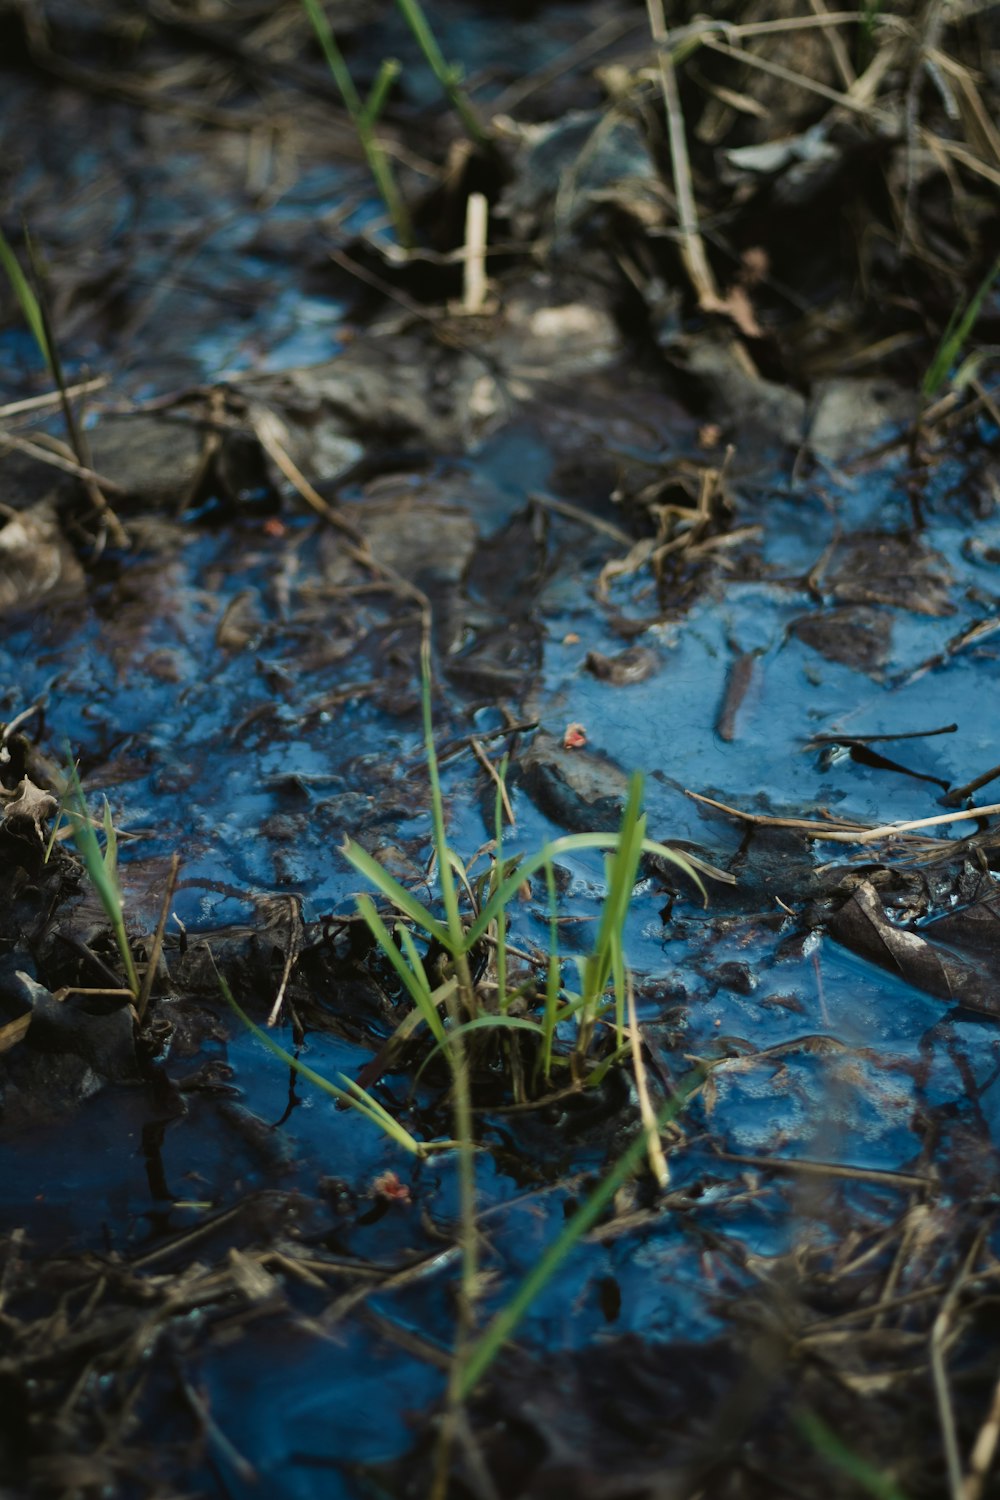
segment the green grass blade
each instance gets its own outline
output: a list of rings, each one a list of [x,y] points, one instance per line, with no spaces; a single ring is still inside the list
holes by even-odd
[[[438,876],[444,905],[449,936],[445,944],[455,959],[468,951],[469,947],[461,919],[451,854],[446,833],[443,796],[433,730],[432,697],[432,681],[429,645],[425,640],[421,650],[421,697],[424,739],[430,785],[433,835],[433,842],[438,865]]]
[[[461,1015],[475,1016],[477,999],[468,959],[469,945],[460,912],[457,888],[447,840],[443,796],[433,730],[431,648],[429,631],[424,631],[420,653],[422,718],[430,788],[434,846],[438,865],[438,877],[445,910],[448,935],[447,946],[453,960],[458,992],[449,1002],[449,1015],[454,1027]],[[455,1131],[459,1144],[458,1177],[462,1265],[459,1310],[459,1344],[464,1343],[464,1331],[471,1323],[476,1293],[478,1266],[478,1235],[476,1217],[475,1150],[469,1069],[463,1039],[451,1049]]]
[[[105,848],[103,857],[104,865],[110,879],[117,886],[118,847],[117,834],[114,826],[110,806],[105,795],[103,801],[103,825],[105,837]]]
[[[124,903],[117,877],[117,841],[106,800],[104,826],[106,832],[111,827],[110,840],[106,850],[102,851],[88,811],[86,801],[75,765],[69,761],[65,799],[65,813],[70,823],[73,839],[88,878],[98,897],[114,933],[116,943],[126,974],[128,987],[137,998],[140,992],[140,985],[124,921]]]
[[[397,4],[424,56],[449,101],[459,115],[468,134],[477,145],[484,146],[488,144],[488,139],[465,93],[459,86],[459,74],[457,69],[447,63],[418,0],[397,0]]]
[[[704,904],[708,905],[708,893],[701,877],[702,873],[728,884],[737,884],[736,879],[727,872],[716,869],[706,863],[672,848],[655,840],[644,838],[641,852],[655,855],[673,864],[685,874],[696,886],[702,895]]]
[[[495,855],[490,872],[490,894],[494,892],[504,867],[503,819],[504,813],[503,791],[507,770],[508,758],[505,753],[499,766],[494,807],[494,821]],[[507,921],[505,912],[501,912],[496,924],[496,944],[495,959],[497,972],[498,1000],[500,1011],[505,1011],[509,1002],[507,990]]]
[[[795,1422],[801,1433],[825,1459],[859,1485],[865,1492],[876,1500],[906,1500],[906,1496],[892,1480],[840,1439],[817,1414],[807,1409],[796,1414]]]
[[[386,1109],[350,1079],[343,1077],[345,1087],[339,1087],[293,1056],[265,1031],[255,1024],[236,1001],[225,978],[216,969],[216,975],[223,998],[243,1024],[266,1048],[301,1076],[338,1101],[351,1107],[381,1129],[406,1150],[418,1156],[425,1155],[425,1149]]]
[[[45,323],[39,302],[7,240],[0,231],[0,263],[6,275],[30,330],[43,357],[51,371],[53,365],[52,355],[45,329]]]
[[[623,948],[622,933],[620,929],[611,935],[610,950],[611,981],[615,1000],[615,1024],[616,1050],[623,1048],[625,1037],[625,1001],[626,973]]]
[[[303,7],[309,19],[333,79],[347,109],[356,125],[363,114],[364,106],[319,0],[302,0]]]
[[[368,115],[319,0],[302,0],[302,4],[314,31],[334,82],[352,119],[378,191],[385,205],[402,246],[409,249],[413,243],[412,226],[409,213],[396,183],[389,160],[373,131],[373,118]],[[375,84],[379,108],[383,104],[387,88],[383,75],[384,64]]]
[[[560,1268],[579,1240],[596,1221],[622,1185],[643,1160],[647,1145],[647,1132],[642,1130],[586,1201],[580,1206],[521,1283],[511,1299],[496,1315],[469,1351],[463,1363],[458,1382],[459,1397],[467,1399],[507,1341],[535,1299]],[[705,1075],[702,1069],[696,1069],[681,1081],[674,1096],[657,1116],[657,1126],[660,1130],[677,1116],[701,1085]]]
[[[447,1035],[440,1009],[434,998],[437,992],[432,989],[414,940],[404,925],[399,923],[397,929],[408,959],[419,978],[423,992],[419,995],[414,991],[414,1000],[427,1026],[436,1040],[443,1042]]]
[[[924,379],[922,388],[925,398],[932,398],[945,382],[978,318],[984,301],[994,281],[1000,273],[1000,257],[999,255],[962,313],[955,309]]]
[[[434,1035],[444,1037],[444,1027],[432,997],[431,989],[421,960],[410,935],[401,923],[397,929],[406,949],[406,958],[398,949],[392,935],[382,920],[369,896],[363,894],[357,898],[357,906],[379,947],[398,975],[419,1013]]]
[[[469,928],[466,938],[467,948],[471,948],[482,936],[490,922],[508,905],[523,883],[544,867],[547,862],[556,861],[563,855],[585,850],[612,850],[618,847],[621,834],[610,832],[565,835],[551,841],[534,853],[523,857],[512,872],[501,881]],[[704,895],[705,887],[696,869],[683,854],[651,839],[642,838],[642,852],[654,854],[669,860],[689,876]]]
[[[598,1062],[587,1075],[584,1081],[586,1087],[597,1088],[613,1067],[618,1065],[632,1054],[631,1042],[627,1039],[621,1047],[617,1047]]]
[[[433,937],[451,952],[451,940],[449,932],[418,899],[388,872],[365,850],[349,838],[342,847],[341,852],[351,865],[373,885],[383,897],[429,935]]]
[[[559,945],[558,910],[558,898],[553,864],[549,862],[544,866],[549,906],[549,949],[547,967],[544,1018],[544,1044],[541,1062],[542,1073],[547,1081],[551,1074],[553,1045],[556,1026],[558,1021],[558,1004],[561,985],[561,961]]]
[[[612,969],[612,942],[614,934],[622,932],[634,889],[646,826],[645,815],[641,813],[642,779],[637,773],[631,778],[629,792],[616,844],[606,860],[606,877],[607,893],[603,904],[598,933],[591,956],[585,968],[583,991],[589,1005],[596,1006],[600,1001]]]
[[[381,63],[379,71],[363,107],[362,114],[367,127],[374,127],[383,110],[390,91],[401,71],[401,65],[397,59],[386,59]]]

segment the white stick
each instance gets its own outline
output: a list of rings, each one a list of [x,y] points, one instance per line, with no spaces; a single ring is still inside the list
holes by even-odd
[[[468,314],[480,313],[485,305],[487,286],[485,264],[485,256],[487,239],[488,205],[486,197],[481,193],[471,193],[468,198],[465,225],[463,311]]]

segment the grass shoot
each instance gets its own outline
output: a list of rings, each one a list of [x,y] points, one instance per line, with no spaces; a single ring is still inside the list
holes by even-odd
[[[53,360],[41,305],[8,241],[0,230],[0,263],[31,333],[42,356],[51,371],[53,367]]]
[[[126,977],[127,987],[138,1002],[141,987],[124,920],[124,900],[118,876],[118,843],[108,802],[104,798],[103,819],[104,846],[102,850],[86,801],[75,765],[70,761],[61,808],[69,823],[73,840],[87,875],[112,928]]]
[[[391,90],[402,69],[397,59],[384,59],[367,98],[362,98],[336,40],[320,0],[301,0],[342,101],[350,116],[377,189],[388,212],[399,243],[405,249],[412,249],[414,241],[411,217],[395,177],[391,162],[375,130]],[[447,62],[419,0],[397,0],[398,6],[427,63],[472,141],[479,146],[487,145],[487,136],[461,86],[462,70]]]
[[[985,299],[1000,272],[1000,256],[998,256],[964,309],[955,308],[924,378],[922,388],[924,398],[932,399],[948,379],[978,319]]]
[[[375,127],[400,68],[399,62],[390,59],[383,62],[367,100],[363,100],[356,86],[319,0],[302,0],[303,7],[312,26],[332,77],[355,128],[375,184],[388,212],[399,242],[405,250],[413,246],[413,232],[409,213],[395,178],[390,161],[376,133]]]
[[[397,0],[397,4],[422,52],[448,100],[459,116],[470,139],[478,146],[487,145],[487,137],[461,85],[463,75],[461,68],[447,62],[418,0]]]

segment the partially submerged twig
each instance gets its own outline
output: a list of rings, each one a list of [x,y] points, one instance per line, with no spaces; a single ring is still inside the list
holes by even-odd
[[[175,852],[171,857],[171,863],[153,943],[148,958],[140,992],[136,1001],[136,1010],[140,1024],[144,1019],[162,952],[165,930],[177,884],[180,865],[180,856]]]
[[[658,1121],[650,1099],[637,1016],[633,980],[630,972],[626,970],[625,983],[628,1026],[637,1096],[639,1103],[641,1120],[647,1143],[647,1152],[650,1169],[661,1190],[665,1189],[669,1183],[669,1170],[660,1139]]]
[[[944,825],[963,820],[977,820],[1000,815],[1000,804],[996,804],[937,815],[928,818],[872,827],[844,820],[832,819],[827,823],[817,821],[751,813],[685,788],[685,793],[693,799],[754,826],[767,826],[792,830],[819,841],[866,844],[922,829]]]

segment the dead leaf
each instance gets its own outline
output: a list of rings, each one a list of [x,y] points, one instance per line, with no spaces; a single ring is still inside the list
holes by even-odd
[[[46,820],[56,811],[59,802],[53,795],[34,784],[28,777],[23,777],[10,800],[0,807],[0,826],[11,824],[10,831],[21,837],[33,836],[43,843],[47,840]]]
[[[928,941],[919,933],[891,924],[873,885],[863,880],[828,924],[831,936],[853,952],[899,975],[906,981],[924,992],[981,1013],[997,1016],[1000,1012],[995,980],[971,962]]]

